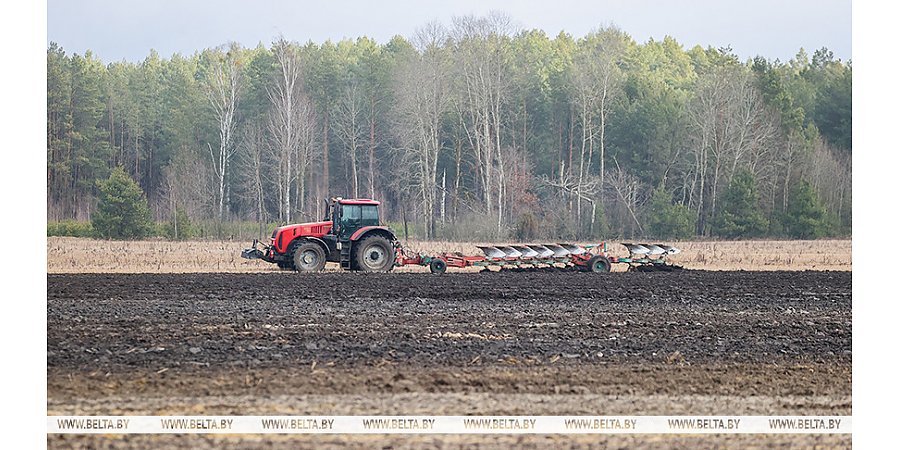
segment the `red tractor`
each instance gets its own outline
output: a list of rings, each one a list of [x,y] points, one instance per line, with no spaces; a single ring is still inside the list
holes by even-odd
[[[244,250],[240,256],[250,259],[259,259],[276,264],[283,269],[301,272],[317,272],[323,270],[326,262],[338,262],[343,269],[373,272],[388,272],[394,267],[399,243],[394,232],[379,222],[378,201],[367,199],[332,198],[326,209],[324,221],[287,225],[276,228],[272,234],[270,244],[260,246],[255,239],[252,247]]]

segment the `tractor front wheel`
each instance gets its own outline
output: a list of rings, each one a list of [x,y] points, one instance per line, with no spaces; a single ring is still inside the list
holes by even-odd
[[[367,272],[387,272],[393,269],[395,257],[392,242],[383,236],[374,235],[362,239],[355,244],[355,258],[356,266],[359,270]]]
[[[300,273],[312,272],[319,272],[323,270],[326,262],[326,256],[324,251],[320,245],[313,242],[306,242],[296,246],[293,255],[294,268]]]

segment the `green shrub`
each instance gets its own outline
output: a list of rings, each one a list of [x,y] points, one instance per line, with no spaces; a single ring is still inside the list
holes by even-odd
[[[168,239],[177,240],[185,240],[196,236],[195,229],[186,212],[183,208],[177,207],[174,220],[165,222],[161,224],[159,235]]]
[[[47,236],[51,237],[55,236],[60,237],[92,237],[94,233],[90,222],[81,222],[73,220],[63,220],[65,221],[53,222],[47,222]]]

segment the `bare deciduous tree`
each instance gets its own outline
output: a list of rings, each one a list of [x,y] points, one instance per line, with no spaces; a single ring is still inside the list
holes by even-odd
[[[601,29],[590,34],[579,42],[579,49],[574,60],[571,84],[573,100],[582,134],[578,167],[578,178],[582,179],[590,173],[596,144],[598,148],[599,174],[601,185],[605,182],[605,137],[607,121],[614,102],[621,92],[624,74],[619,66],[623,61],[628,37],[618,29],[610,27]],[[578,220],[581,224],[581,196],[576,202]]]
[[[311,102],[303,91],[302,69],[300,57],[297,48],[282,38],[273,44],[273,53],[278,65],[275,83],[266,89],[271,106],[269,115],[268,130],[278,162],[277,172],[279,176],[277,182],[279,193],[279,220],[287,222],[292,221],[292,212],[295,208],[302,211],[304,206],[306,172],[311,160],[315,121]],[[291,189],[296,189],[295,200],[291,198]]]
[[[453,18],[453,37],[454,60],[460,82],[456,89],[455,103],[470,146],[475,156],[479,182],[486,211],[493,212],[496,203],[498,233],[503,226],[505,171],[503,161],[501,137],[505,122],[503,111],[507,98],[511,76],[509,69],[511,58],[506,44],[514,28],[509,17],[500,13],[493,13],[485,17],[466,16]]]
[[[239,160],[242,166],[240,170],[243,174],[242,183],[249,201],[253,203],[257,222],[261,225],[268,221],[268,215],[265,207],[269,182],[268,175],[271,156],[262,127],[259,123],[252,123],[245,128],[239,150],[241,154]]]
[[[434,237],[436,231],[435,222],[437,170],[438,157],[442,149],[441,129],[444,117],[449,107],[448,64],[447,54],[440,48],[446,37],[446,32],[440,25],[433,23],[417,31],[414,42],[418,51],[400,70],[396,86],[397,109],[396,122],[402,164],[410,169],[412,176],[410,181],[419,193],[426,225],[426,237]]]
[[[203,163],[201,155],[188,148],[183,148],[176,155],[164,172],[165,194],[169,205],[171,217],[174,221],[174,215],[178,206],[183,208],[189,217],[209,217],[210,213],[216,210],[216,205],[209,202],[216,198],[214,192],[219,188],[212,186],[210,172],[207,165]]]
[[[834,148],[821,138],[817,138],[814,142],[805,173],[805,178],[810,179],[819,197],[828,212],[833,214],[838,218],[843,219],[845,214],[849,215],[851,211],[849,202],[852,188],[852,159],[848,153],[842,152]]]
[[[557,179],[553,179],[546,176],[539,177],[540,184],[554,189],[563,194],[566,198],[570,199],[574,198],[578,201],[583,201],[589,204],[591,208],[591,216],[589,232],[592,236],[596,228],[595,227],[597,200],[602,191],[602,185],[598,176],[590,175],[576,176],[569,171],[561,170]],[[575,229],[580,232],[582,226],[580,222],[576,224]]]
[[[226,47],[222,47],[210,52],[210,62],[204,83],[205,93],[214,113],[218,125],[219,143],[218,148],[214,151],[210,143],[207,144],[218,186],[218,219],[222,220],[225,212],[226,184],[230,162],[236,151],[234,143],[234,133],[236,126],[236,112],[243,85],[243,78],[240,59],[241,50],[238,44],[232,43]]]
[[[649,198],[650,190],[638,177],[626,171],[620,167],[617,161],[615,161],[615,170],[607,177],[605,186],[609,189],[614,204],[618,206],[626,212],[629,220],[620,218],[617,222],[624,227],[626,223],[632,222],[637,228],[638,234],[643,234],[644,230],[637,212],[642,204]],[[630,234],[634,234],[633,229]]]
[[[358,81],[352,77],[347,83],[340,98],[335,114],[333,125],[335,133],[343,145],[350,160],[350,179],[351,195],[355,198],[359,197],[359,152],[365,140],[365,99]]]
[[[773,164],[767,153],[778,131],[774,120],[757,89],[751,75],[738,66],[726,67],[717,69],[700,80],[696,95],[688,112],[692,128],[692,143],[691,150],[694,161],[693,176],[689,203],[697,210],[698,218],[697,233],[703,235],[709,233],[705,225],[716,215],[718,197],[739,166],[744,165],[755,175],[762,171],[760,165]]]

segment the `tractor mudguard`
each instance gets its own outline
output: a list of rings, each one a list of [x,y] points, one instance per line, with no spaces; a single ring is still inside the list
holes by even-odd
[[[388,233],[390,237],[391,241],[397,241],[396,236],[393,231],[389,228],[384,226],[367,226],[361,228],[351,235],[350,241],[354,242],[358,240],[370,232],[374,230],[382,230]]]

